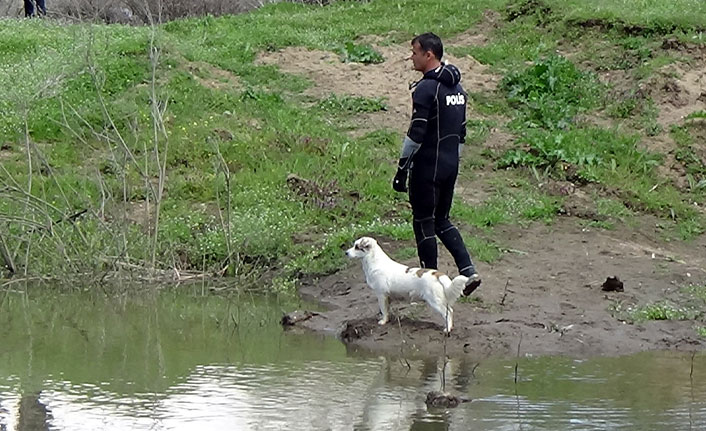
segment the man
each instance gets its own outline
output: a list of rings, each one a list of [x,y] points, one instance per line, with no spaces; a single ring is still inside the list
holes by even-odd
[[[436,238],[437,236],[453,257],[461,275],[470,277],[463,292],[468,297],[481,283],[481,277],[477,273],[459,231],[449,220],[449,216],[459,165],[459,155],[465,140],[465,115],[467,95],[460,84],[460,72],[455,66],[441,63],[443,52],[443,45],[439,37],[432,33],[425,33],[413,38],[411,59],[415,70],[423,73],[422,79],[410,87],[414,89],[412,96],[413,104],[411,123],[403,143],[397,172],[393,181],[393,189],[399,192],[407,192],[407,179],[409,170],[409,197],[413,214],[413,225],[420,263],[423,268],[437,268],[438,256]]]
[[[37,7],[37,15],[46,15],[45,0],[24,0],[25,17],[31,17],[35,15],[35,2]]]

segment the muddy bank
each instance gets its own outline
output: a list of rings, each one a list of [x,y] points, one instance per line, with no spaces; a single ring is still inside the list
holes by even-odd
[[[614,356],[649,350],[696,351],[706,347],[706,339],[698,335],[695,328],[704,324],[697,320],[629,322],[625,320],[627,310],[667,299],[680,305],[690,302],[684,287],[691,285],[703,286],[706,282],[706,240],[702,238],[691,244],[659,244],[655,233],[643,226],[634,230],[610,231],[595,231],[582,228],[575,219],[566,217],[549,226],[538,224],[527,228],[509,227],[497,233],[508,250],[500,260],[491,265],[478,263],[484,282],[472,299],[455,304],[455,328],[449,338],[442,336],[442,321],[422,303],[393,302],[393,320],[385,326],[377,325],[378,311],[376,298],[365,284],[359,261],[352,261],[347,269],[326,277],[305,282],[300,289],[302,296],[321,302],[327,309],[298,326],[340,337],[348,346],[357,346],[376,351],[409,355],[438,354],[445,349],[450,356],[505,357],[519,355],[564,355],[573,357]],[[624,283],[624,292],[604,292],[601,285],[611,276],[618,276]],[[443,250],[440,259],[441,269],[455,276],[451,258]],[[397,248],[408,245],[381,240],[381,245],[393,255]],[[408,259],[403,263],[416,265],[415,259]]]

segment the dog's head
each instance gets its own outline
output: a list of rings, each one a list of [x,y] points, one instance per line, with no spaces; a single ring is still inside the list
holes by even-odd
[[[371,252],[377,245],[377,243],[375,239],[368,237],[362,237],[355,241],[353,246],[346,251],[346,255],[350,258],[361,258],[365,256]]]

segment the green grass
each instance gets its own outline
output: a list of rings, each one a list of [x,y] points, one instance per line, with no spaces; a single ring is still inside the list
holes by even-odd
[[[452,219],[483,229],[491,228],[500,225],[520,221],[524,222],[535,221],[551,222],[558,212],[561,205],[561,198],[547,195],[531,186],[529,182],[516,178],[512,182],[514,187],[508,187],[500,180],[491,197],[481,205],[468,205],[457,199],[451,213]]]
[[[366,64],[377,64],[382,63],[386,60],[382,55],[369,45],[358,45],[349,41],[344,44],[340,49],[342,61],[347,62],[354,62]]]
[[[596,205],[597,213],[600,215],[616,218],[628,218],[633,216],[636,214],[628,208],[621,202],[615,199],[607,198],[596,198]]]
[[[638,307],[630,311],[630,318],[637,322],[653,320],[693,320],[699,318],[703,315],[702,311],[691,307],[679,306],[668,301],[663,301]]]
[[[417,251],[416,247],[405,247],[398,250],[397,251],[394,255],[395,260],[403,261],[409,259],[418,257],[417,256]]]
[[[706,303],[706,285],[700,284],[692,284],[680,289],[685,293],[690,296],[694,299],[701,302]]]
[[[504,78],[500,86],[505,93],[510,105],[516,107],[522,115],[516,120],[522,123],[523,127],[533,128],[558,129],[564,129],[568,128],[576,114],[596,106],[599,87],[597,80],[591,75],[578,69],[572,62],[561,56],[551,56],[545,59],[537,61],[530,67],[511,73]]]
[[[685,117],[685,120],[702,120],[706,119],[706,111],[702,110],[694,112],[693,112],[689,114]]]
[[[367,113],[388,110],[384,100],[380,98],[369,98],[357,96],[351,96],[345,95],[341,96],[332,94],[318,103],[317,108],[326,113],[331,115]]]
[[[612,25],[629,27],[634,26],[657,32],[669,32],[679,29],[683,30],[706,29],[706,4],[697,0],[678,0],[670,2],[665,2],[658,0],[601,0],[590,2],[583,2],[579,0],[542,0],[545,4],[554,9],[565,12],[564,20],[581,22],[592,21],[601,21]]]
[[[451,47],[448,51],[458,56],[470,55],[480,62],[498,68],[509,68],[516,67],[527,61],[533,61],[552,52],[556,47],[556,38],[552,37],[554,33],[550,29],[538,28],[536,20],[532,19],[519,20],[515,25],[500,27],[495,33],[491,43],[484,45],[478,45],[463,47]]]

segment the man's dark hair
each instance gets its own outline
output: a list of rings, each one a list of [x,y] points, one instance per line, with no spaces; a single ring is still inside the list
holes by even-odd
[[[431,32],[427,32],[419,35],[414,38],[411,42],[413,46],[415,42],[418,43],[424,52],[430,51],[436,56],[437,60],[441,60],[443,53],[443,44],[441,40],[438,36]]]

